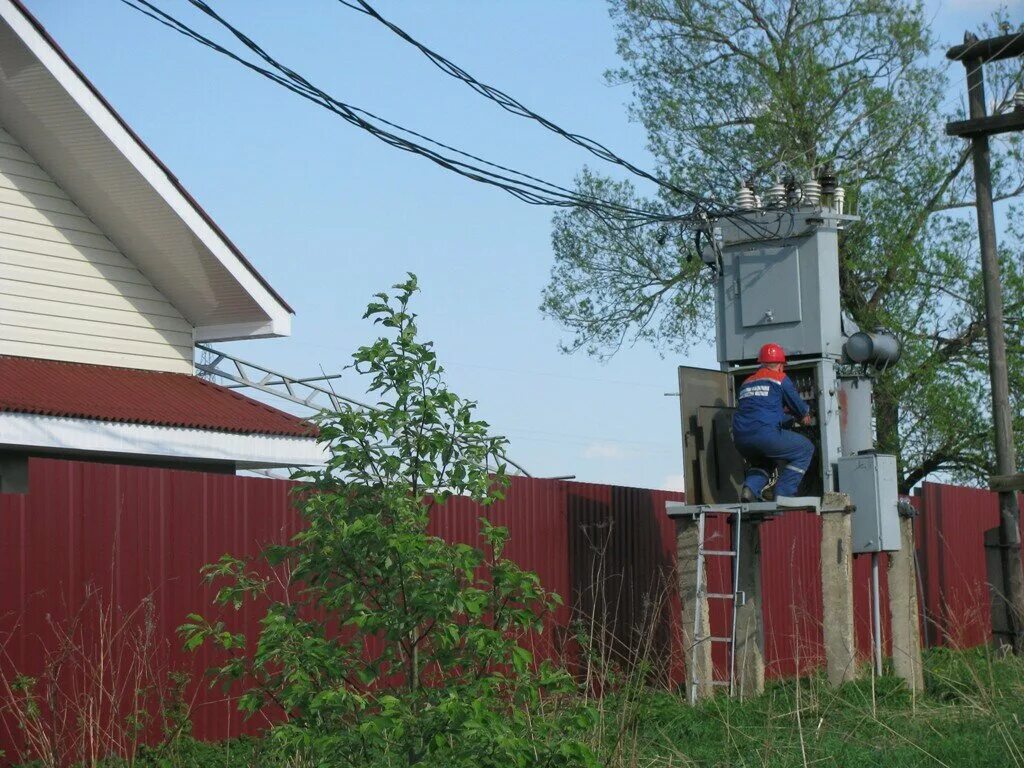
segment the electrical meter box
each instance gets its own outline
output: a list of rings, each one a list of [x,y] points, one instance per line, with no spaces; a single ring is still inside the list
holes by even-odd
[[[838,461],[838,476],[839,490],[849,495],[856,509],[852,517],[852,548],[854,553],[897,551],[901,546],[898,500],[897,466],[895,456],[875,454],[841,457]]]

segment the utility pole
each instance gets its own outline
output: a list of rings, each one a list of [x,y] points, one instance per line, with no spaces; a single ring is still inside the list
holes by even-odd
[[[1002,295],[992,193],[989,136],[1004,132],[1024,130],[1024,110],[988,117],[985,101],[983,65],[988,62],[1024,55],[1024,31],[980,41],[973,33],[966,33],[964,44],[948,49],[947,58],[965,65],[968,90],[969,120],[947,123],[946,134],[971,139],[976,193],[976,201],[986,312],[986,321],[997,471],[1000,476],[1016,473],[1016,460],[1009,392]],[[1003,589],[1012,647],[1015,654],[1024,653],[1024,571],[1021,560],[1020,514],[1015,491],[1001,491],[999,495]]]

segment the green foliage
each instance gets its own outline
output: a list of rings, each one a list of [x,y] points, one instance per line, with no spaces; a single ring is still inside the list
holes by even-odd
[[[937,699],[953,702],[969,703],[979,698],[979,691],[986,691],[990,697],[1009,697],[1019,695],[1024,668],[1024,660],[998,652],[991,648],[983,646],[963,651],[946,648],[934,648],[926,652],[925,684],[929,694]]]
[[[642,700],[643,708],[636,718],[637,726],[630,738],[634,749],[618,765],[673,765],[715,768],[722,766],[771,766],[775,768],[797,768],[810,765],[865,766],[884,768],[931,768],[935,766],[974,766],[989,768],[1020,765],[1024,738],[1019,725],[1024,714],[1024,670],[1016,658],[996,659],[985,648],[964,652],[936,649],[926,654],[925,671],[930,681],[943,676],[949,667],[974,669],[961,679],[957,697],[951,699],[938,691],[912,696],[901,680],[892,677],[866,678],[832,690],[821,677],[770,683],[764,695],[745,701],[718,698],[688,708],[677,695],[651,692]]]
[[[587,709],[556,715],[551,708],[573,688],[566,673],[547,664],[537,665],[521,642],[543,631],[545,618],[559,598],[545,591],[536,577],[503,556],[508,531],[481,519],[479,546],[449,543],[428,533],[429,511],[453,496],[467,497],[486,507],[501,497],[506,484],[503,440],[488,436],[486,423],[473,417],[474,405],[447,389],[432,344],[420,340],[409,303],[418,286],[412,276],[391,295],[379,293],[365,313],[386,335],[355,352],[353,365],[377,400],[375,409],[349,407],[319,416],[320,441],[330,455],[324,469],[306,473],[297,497],[306,525],[289,543],[266,550],[262,568],[227,555],[205,569],[206,578],[222,584],[215,602],[235,611],[252,598],[266,603],[258,640],[250,652],[244,636],[230,631],[229,622],[192,615],[179,631],[187,649],[211,642],[228,652],[228,660],[213,672],[222,682],[244,681],[240,707],[250,714],[272,706],[284,711],[287,721],[268,732],[268,747],[282,760],[301,759],[317,765],[568,766],[593,764],[591,753],[572,735],[587,725]]]
[[[1022,765],[1024,702],[1024,668],[1020,659],[998,657],[990,649],[980,648],[963,652],[935,648],[925,654],[924,664],[929,689],[914,697],[900,680],[892,677],[867,678],[832,689],[822,677],[771,682],[763,696],[744,701],[718,697],[691,708],[682,696],[649,689],[628,695],[611,694],[600,700],[597,723],[592,708],[580,719],[563,712],[560,727],[568,738],[584,730],[605,768],[633,768],[650,766],[803,768],[810,765],[924,768],[963,766],[997,768]],[[197,768],[216,765],[226,768],[310,768],[328,763],[293,754],[284,759],[273,738],[243,738],[212,745],[182,737],[173,744],[140,748],[132,762],[116,759],[102,760],[97,768]],[[959,676],[954,697],[931,685]],[[402,765],[402,756],[394,755],[389,765]],[[562,709],[569,709],[573,702],[565,700]]]
[[[962,481],[984,478],[993,468],[984,314],[975,228],[968,212],[974,201],[967,144],[943,135],[942,123],[963,114],[944,97],[966,92],[960,63],[947,73],[921,3],[916,0],[610,0],[623,66],[608,78],[633,87],[632,116],[644,125],[661,178],[728,202],[743,179],[765,186],[785,171],[806,179],[814,165],[835,163],[851,209],[864,218],[840,239],[841,285],[844,308],[862,328],[888,327],[903,341],[904,361],[882,376],[876,389],[879,448],[899,454],[903,489],[940,470]],[[607,357],[627,343],[650,343],[663,350],[682,351],[712,336],[712,282],[698,260],[686,261],[692,236],[668,227],[637,228],[579,209],[555,215],[552,236],[555,261],[541,308],[570,332],[564,348]],[[1018,454],[1024,456],[1024,347],[1024,286],[1018,219],[1010,212],[1002,253],[1011,381],[1020,443]],[[661,212],[688,212],[692,204],[663,189],[648,197],[628,183],[583,170],[576,182],[580,192]],[[993,144],[995,195],[1000,200],[1016,198],[1024,189],[1021,134],[1009,134]],[[985,65],[990,108],[1006,109],[1021,79],[1021,60]],[[1010,19],[1001,12],[982,37]]]

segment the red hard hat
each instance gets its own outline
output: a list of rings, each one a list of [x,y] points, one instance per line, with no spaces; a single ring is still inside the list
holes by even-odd
[[[784,351],[780,345],[773,343],[769,343],[762,346],[759,352],[758,358],[758,362],[763,363],[785,363],[786,359]]]

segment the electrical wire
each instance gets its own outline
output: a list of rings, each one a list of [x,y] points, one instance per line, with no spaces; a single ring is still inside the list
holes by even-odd
[[[385,26],[402,39],[416,48],[443,72],[467,85],[478,94],[494,102],[503,109],[518,116],[532,120],[605,161],[618,165],[643,178],[653,182],[702,208],[707,204],[706,200],[696,192],[684,189],[669,181],[654,175],[627,161],[599,142],[577,133],[567,131],[552,121],[535,112],[507,93],[493,86],[483,83],[452,61],[421,43],[404,30],[383,16],[365,0],[358,0],[354,3],[347,0],[337,0],[340,4],[369,16]]]
[[[691,199],[696,198],[692,212],[687,214],[669,214],[614,202],[566,188],[511,168],[491,162],[388,120],[368,111],[336,99],[272,56],[259,44],[216,12],[204,0],[189,0],[190,4],[215,21],[268,66],[263,66],[239,55],[146,0],[119,0],[124,4],[180,34],[228,58],[302,97],[332,112],[390,146],[425,157],[441,167],[473,180],[500,188],[517,198],[530,204],[587,210],[616,230],[652,224],[672,224],[709,233],[713,222],[721,218],[733,218],[736,226],[752,237],[772,236],[767,229],[734,206],[713,205],[694,193],[682,191]],[[439,149],[430,148],[406,137],[414,137]],[[604,146],[586,139],[593,151]],[[634,169],[646,178],[658,179],[640,169]]]
[[[269,69],[237,54],[164,11],[148,0],[120,0],[124,4],[180,34],[226,57],[306,99],[332,112],[391,146],[423,156],[440,166],[476,181],[498,187],[527,203],[539,205],[582,208],[618,221],[646,223],[663,222],[682,222],[681,217],[613,202],[565,188],[473,155],[387,120],[373,113],[338,100],[317,87],[301,75],[277,60],[252,39],[221,16],[202,0],[189,0],[192,5],[215,20],[247,48],[267,64]],[[403,133],[475,162],[459,159],[422,145],[391,131]],[[474,163],[489,166],[490,170]]]
[[[741,209],[734,205],[727,205],[707,199],[698,193],[680,187],[674,183],[640,168],[619,156],[603,144],[584,135],[568,131],[529,108],[502,90],[482,82],[458,65],[414,38],[409,33],[383,16],[367,0],[337,0],[340,4],[371,17],[418,50],[443,72],[467,85],[477,93],[494,102],[508,112],[535,122],[603,160],[621,167],[672,192],[683,200],[693,203],[693,211],[686,219],[694,219],[705,224],[698,229],[708,230],[707,221],[728,218],[745,234],[752,237],[772,238],[778,234],[746,215],[741,215]]]

